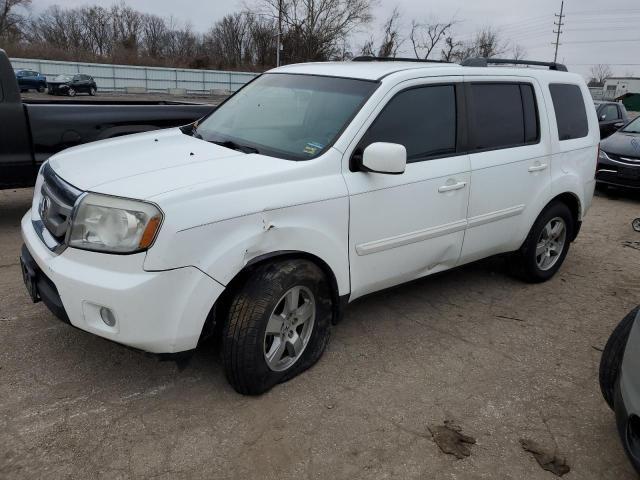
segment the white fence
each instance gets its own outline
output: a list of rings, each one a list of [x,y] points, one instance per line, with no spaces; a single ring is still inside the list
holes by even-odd
[[[132,66],[30,59],[12,58],[11,62],[14,70],[25,69],[38,71],[50,79],[60,74],[75,74],[80,73],[92,76],[95,80],[100,91],[124,91],[128,89],[142,89],[149,92],[166,92],[170,89],[183,89],[188,92],[199,93],[209,92],[213,90],[227,90],[233,92],[255,77],[256,73],[207,70],[182,69]]]

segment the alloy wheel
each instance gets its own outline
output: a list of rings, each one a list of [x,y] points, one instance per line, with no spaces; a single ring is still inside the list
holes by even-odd
[[[565,222],[561,217],[554,217],[543,228],[536,245],[536,262],[539,269],[545,271],[550,269],[556,264],[562,253],[565,245],[567,230]]]
[[[265,359],[270,369],[274,371],[284,371],[291,367],[302,355],[312,334],[315,321],[316,307],[314,294],[307,287],[301,286],[295,286],[285,292],[276,305],[269,318],[265,333],[263,350]]]

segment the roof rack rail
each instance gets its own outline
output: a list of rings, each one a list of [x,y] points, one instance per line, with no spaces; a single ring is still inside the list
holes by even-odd
[[[372,61],[391,62],[395,61],[408,62],[439,63],[448,64],[452,62],[448,62],[440,60],[422,59],[416,58],[394,57],[388,57],[366,56],[360,56],[352,58],[352,61],[359,62]]]
[[[461,64],[462,66],[473,67],[486,67],[489,65],[527,65],[548,67],[551,70],[567,72],[567,67],[563,64],[552,62],[546,62],[525,60],[490,58],[483,57],[467,58]]]

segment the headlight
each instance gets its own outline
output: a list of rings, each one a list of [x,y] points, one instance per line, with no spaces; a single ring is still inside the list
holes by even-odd
[[[600,149],[598,156],[598,159],[601,160],[611,160],[610,158],[604,150]]]
[[[31,215],[32,221],[39,217],[39,210],[40,204],[42,197],[42,186],[44,182],[44,178],[42,173],[46,162],[44,162],[40,168],[37,177],[34,189],[34,195],[32,200]]]
[[[114,253],[132,253],[146,250],[153,243],[162,221],[162,213],[155,205],[145,202],[97,194],[88,194],[82,198],[73,219],[68,242],[68,246],[82,249]]]

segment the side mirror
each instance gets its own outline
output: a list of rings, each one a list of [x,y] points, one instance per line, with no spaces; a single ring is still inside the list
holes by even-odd
[[[606,114],[604,114],[600,116],[600,120],[603,121],[606,119]]]
[[[375,142],[366,147],[362,155],[362,170],[365,171],[384,174],[401,174],[405,171],[407,160],[406,148],[402,145],[393,143]]]

